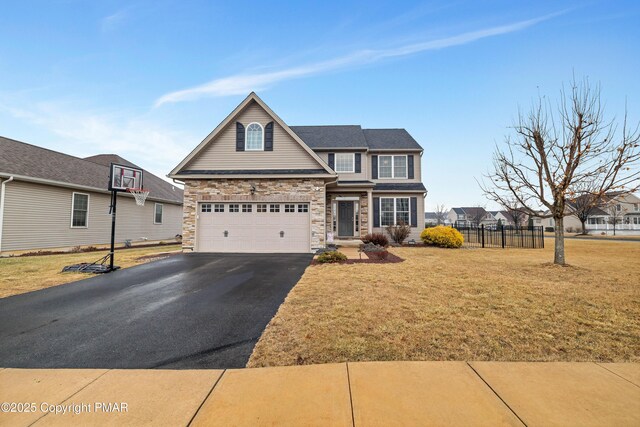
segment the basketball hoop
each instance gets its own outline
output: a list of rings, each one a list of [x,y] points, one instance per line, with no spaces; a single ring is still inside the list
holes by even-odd
[[[145,202],[146,199],[149,194],[149,191],[144,189],[136,188],[127,188],[126,191],[132,194],[134,197],[137,205],[142,206],[144,206]]]

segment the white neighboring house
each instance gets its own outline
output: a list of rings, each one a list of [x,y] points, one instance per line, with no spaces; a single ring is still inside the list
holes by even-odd
[[[114,154],[106,154],[80,158],[6,138],[0,136],[0,252],[53,248],[65,248],[109,243],[111,230],[110,193],[107,189],[111,162],[133,166],[130,162]],[[146,171],[144,175],[144,187],[151,190],[144,207],[137,206],[133,196],[127,193],[119,193],[117,207],[116,242],[169,240],[181,233],[183,190]]]
[[[614,208],[617,213],[615,217],[615,231],[616,235],[640,235],[640,197],[633,194],[629,194],[609,193],[607,202],[602,206],[594,209],[587,220],[586,227],[588,233],[595,234],[603,234],[612,235],[614,232],[614,217],[610,210]],[[580,232],[582,229],[582,225],[579,219],[575,215],[568,214],[564,219],[565,232]],[[534,225],[541,225],[545,227],[554,227],[555,225],[553,218],[544,218],[533,216]]]
[[[425,226],[433,226],[438,225],[438,221],[436,212],[425,212]]]

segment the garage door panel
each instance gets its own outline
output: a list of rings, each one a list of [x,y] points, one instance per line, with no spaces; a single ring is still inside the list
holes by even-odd
[[[279,204],[267,203],[267,212],[258,212],[256,203],[251,204],[251,212],[243,212],[243,204],[230,203],[216,204],[216,206],[223,205],[224,212],[215,212],[207,201],[206,212],[201,203],[198,210],[196,237],[197,250],[201,252],[309,252],[310,224],[309,205],[298,203],[294,205],[287,204],[288,210],[296,209],[294,212],[285,212],[285,203]],[[238,205],[239,212],[230,212],[230,205]],[[279,212],[273,212],[272,204],[279,206]]]

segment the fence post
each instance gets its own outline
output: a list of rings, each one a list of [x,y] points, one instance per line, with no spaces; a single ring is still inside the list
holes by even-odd
[[[535,237],[535,233],[534,235],[535,230],[535,226],[532,226],[531,229],[532,244],[532,248],[536,249]]]
[[[544,227],[542,227],[541,230],[541,235],[540,233],[541,237],[542,247],[544,249],[545,240],[544,237]]]
[[[482,248],[485,248],[485,231],[484,224],[481,225],[482,239]]]
[[[502,247],[504,250],[505,246],[505,240],[504,225],[501,225],[501,239]]]

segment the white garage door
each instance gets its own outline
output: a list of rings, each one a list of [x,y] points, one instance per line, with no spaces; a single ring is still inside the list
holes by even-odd
[[[198,204],[197,232],[196,237],[197,252],[232,252],[293,253],[310,252],[310,224],[309,203],[227,203],[206,202]]]

